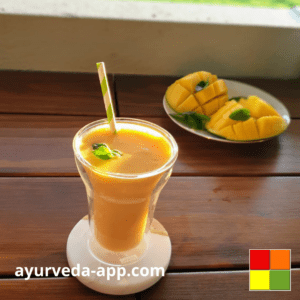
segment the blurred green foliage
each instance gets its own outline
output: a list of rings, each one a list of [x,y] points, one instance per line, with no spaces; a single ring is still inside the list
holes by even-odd
[[[243,6],[254,7],[262,7],[267,8],[265,7],[276,8],[290,8],[296,5],[296,6],[300,6],[300,0],[213,0],[215,1],[209,0],[130,0],[133,1],[142,1],[161,2],[182,3],[204,4],[217,5]]]

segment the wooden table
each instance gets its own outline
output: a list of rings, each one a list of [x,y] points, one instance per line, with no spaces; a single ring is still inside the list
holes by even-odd
[[[172,176],[160,195],[155,216],[166,228],[171,238],[173,250],[170,266],[165,277],[153,287],[141,293],[120,298],[127,299],[279,299],[299,299],[300,287],[300,199],[300,80],[236,79],[259,87],[279,98],[288,108],[292,116],[292,121],[287,131],[279,137],[264,143],[241,145],[213,142],[191,134],[176,126],[166,115],[162,106],[162,98],[167,87],[176,77],[113,75],[108,75],[118,116],[145,119],[164,127],[174,136],[179,146],[179,155]],[[50,278],[36,278],[26,281],[15,276],[16,267],[67,267],[66,242],[71,229],[88,212],[85,190],[76,168],[71,145],[73,136],[83,125],[106,116],[97,74],[82,74],[0,71],[0,196],[0,277],[0,299],[112,299],[117,298],[96,293],[79,283],[76,278],[50,275]],[[292,249],[292,292],[249,292],[249,251],[251,249]]]

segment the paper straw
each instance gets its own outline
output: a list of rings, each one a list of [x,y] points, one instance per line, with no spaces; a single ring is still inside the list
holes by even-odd
[[[100,62],[96,64],[97,66],[99,78],[105,106],[107,117],[108,122],[111,130],[114,133],[116,133],[116,124],[114,111],[112,98],[111,97],[110,88],[109,88],[107,76],[104,62]]]

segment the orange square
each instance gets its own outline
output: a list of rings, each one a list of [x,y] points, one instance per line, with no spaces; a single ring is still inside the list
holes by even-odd
[[[290,268],[290,250],[271,250],[270,257],[270,269],[275,270],[289,270]]]

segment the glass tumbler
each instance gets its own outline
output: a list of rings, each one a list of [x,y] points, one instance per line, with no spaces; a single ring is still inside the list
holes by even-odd
[[[83,137],[91,130],[98,128],[109,126],[106,119],[93,122],[85,126],[78,131],[73,140],[73,148],[77,167],[86,189],[88,202],[89,222],[90,231],[88,241],[88,247],[93,256],[105,263],[116,265],[124,265],[134,263],[140,260],[147,252],[148,247],[151,242],[150,227],[152,222],[157,201],[160,193],[171,175],[173,167],[178,155],[178,147],[176,142],[172,135],[158,125],[146,121],[129,118],[116,118],[117,126],[122,123],[122,126],[142,126],[145,130],[156,134],[164,138],[169,142],[171,149],[171,154],[168,161],[161,167],[150,172],[125,174],[119,173],[102,172],[100,168],[96,168],[83,158],[80,152],[80,147]]]

